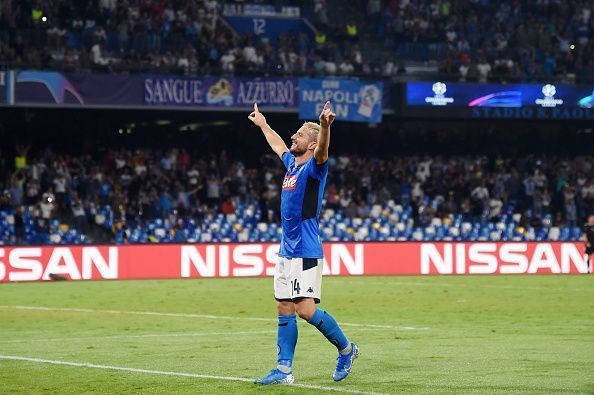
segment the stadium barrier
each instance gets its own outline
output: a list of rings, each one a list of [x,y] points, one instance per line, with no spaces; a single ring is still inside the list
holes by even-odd
[[[279,245],[270,243],[245,243],[241,244],[188,244],[77,246],[48,246],[8,247],[0,248],[0,282],[43,281],[58,277],[73,280],[138,279],[241,277],[273,276]],[[478,242],[367,242],[363,243],[324,243],[325,258],[323,271],[325,275],[347,276],[352,275],[424,275],[447,274],[566,274],[587,273],[586,259],[581,243],[562,243],[512,242],[508,243]]]

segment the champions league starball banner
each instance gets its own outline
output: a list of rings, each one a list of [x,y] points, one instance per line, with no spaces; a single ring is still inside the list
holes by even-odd
[[[573,107],[592,108],[594,103],[593,94],[594,87],[580,86],[548,83],[538,84],[483,84],[461,83],[447,83],[438,81],[436,82],[423,82],[407,83],[406,88],[406,103],[410,106],[437,106],[470,107],[540,107],[544,108]]]
[[[337,120],[372,123],[378,123],[382,122],[383,82],[365,82],[334,78],[317,79],[301,78],[299,82],[299,119],[317,120],[326,101],[330,100],[333,112],[337,114]]]
[[[452,83],[440,81],[433,82],[414,82],[405,84],[403,115],[415,117],[490,119],[527,119],[550,120],[594,120],[594,86],[556,84],[552,83],[532,84],[490,84]]]
[[[71,74],[55,72],[33,71],[18,71],[15,77],[15,105],[47,105],[70,106],[110,106],[114,105],[133,106],[141,104],[141,94],[139,80],[130,76]]]
[[[258,102],[261,107],[296,108],[296,80],[289,78],[246,78],[194,77],[151,75],[83,75],[54,72],[22,71],[15,74],[15,105],[44,105],[100,107],[195,108],[224,107],[231,108],[251,108],[254,102]]]

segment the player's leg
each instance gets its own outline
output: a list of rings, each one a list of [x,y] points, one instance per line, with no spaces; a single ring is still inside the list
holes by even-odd
[[[275,298],[277,301],[278,323],[277,341],[278,359],[278,364],[276,368],[272,370],[264,377],[255,381],[255,383],[264,385],[271,384],[282,384],[294,382],[294,377],[292,373],[292,365],[294,353],[298,335],[294,303],[292,301],[290,296],[289,281],[288,277],[290,269],[289,265],[289,261],[281,257],[275,266],[274,283]]]
[[[291,267],[290,279],[291,281],[291,296],[295,304],[297,313],[300,317],[317,328],[333,344],[340,350],[350,347],[349,342],[334,318],[328,313],[323,310],[316,307],[316,303],[319,303],[321,299],[321,289],[323,262],[323,259],[307,258],[296,260]]]
[[[322,259],[315,259],[303,258],[300,266],[296,261],[291,267],[291,292],[295,305],[297,313],[300,317],[315,327],[336,347],[339,352],[337,367],[333,376],[334,380],[339,381],[343,379],[350,373],[353,361],[358,357],[359,353],[357,345],[349,341],[345,335],[337,322],[331,314],[315,306],[319,303],[321,298],[321,287],[323,263]]]
[[[298,331],[294,303],[290,300],[279,300],[277,305],[278,315],[277,349],[278,357],[278,369],[285,373],[290,373],[292,370],[292,366],[298,335]]]
[[[337,365],[333,375],[334,381],[340,381],[347,377],[351,372],[354,361],[359,355],[359,350],[358,346],[347,339],[339,325],[331,314],[319,308],[316,308],[315,302],[313,298],[303,298],[296,301],[296,310],[299,316],[318,329],[337,349],[339,353],[337,360]]]
[[[340,351],[350,351],[350,343],[334,318],[331,314],[319,308],[316,308],[315,301],[311,298],[304,298],[295,301],[297,313],[300,317],[305,320],[310,324],[314,326]]]

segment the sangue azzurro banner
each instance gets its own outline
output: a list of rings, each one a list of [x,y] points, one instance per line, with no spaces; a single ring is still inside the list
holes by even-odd
[[[220,107],[252,107],[254,102],[258,102],[261,106],[278,107],[295,107],[295,80],[288,78],[276,78],[272,77],[261,79],[213,77],[198,77],[192,78],[186,77],[146,76],[144,80],[144,88],[143,97],[145,105],[170,106],[197,106]]]
[[[317,119],[325,102],[330,99],[333,111],[337,114],[337,120],[372,123],[380,123],[382,119],[383,82],[365,82],[333,78],[320,79],[300,78],[299,83],[299,119]]]
[[[251,108],[254,102],[258,102],[261,106],[283,109],[294,109],[296,105],[296,79],[279,77],[260,78],[163,76],[159,75],[100,75],[76,74],[41,71],[20,71],[16,72],[0,73],[0,86],[11,86],[6,92],[15,92],[11,100],[7,100],[7,104],[25,105],[36,104],[77,106],[179,108],[207,108],[211,107],[245,109]]]

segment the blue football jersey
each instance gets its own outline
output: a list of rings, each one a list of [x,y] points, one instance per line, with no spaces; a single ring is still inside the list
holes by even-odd
[[[281,244],[279,255],[284,257],[295,258],[323,258],[322,244],[319,235],[319,217],[321,209],[324,190],[328,173],[328,162],[317,164],[313,156],[308,162],[295,166],[295,157],[289,152],[285,152],[281,158],[287,169],[282,186],[281,200],[282,234]]]

